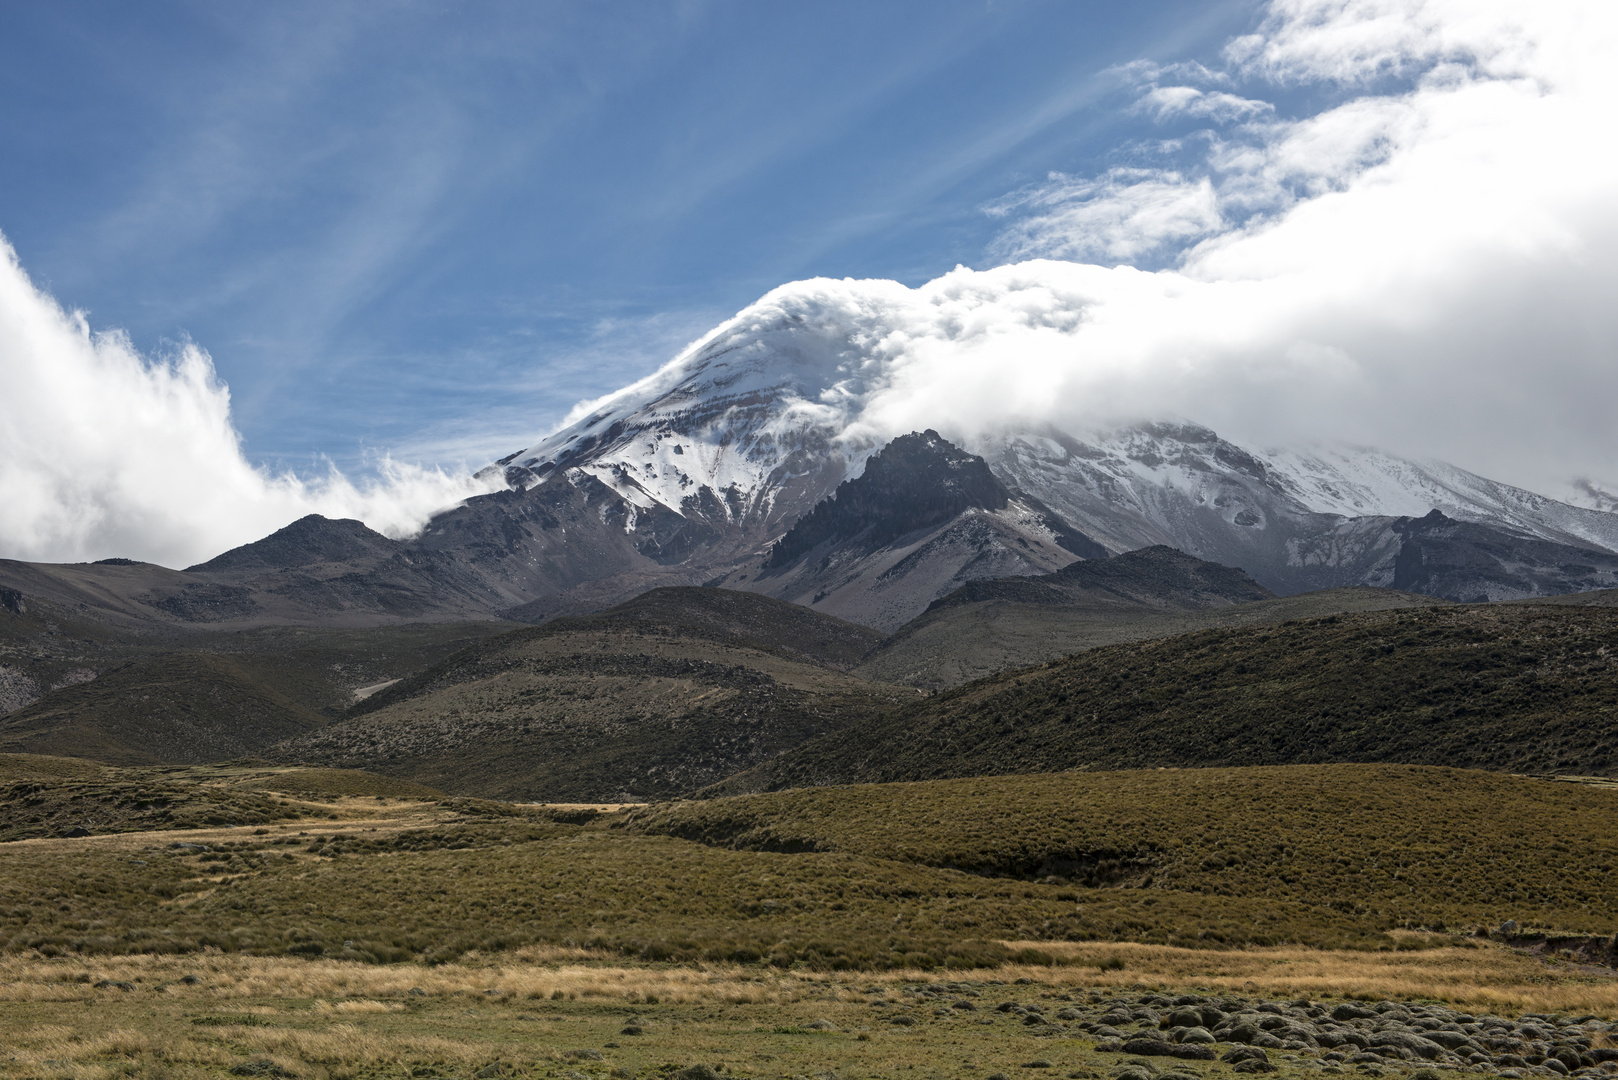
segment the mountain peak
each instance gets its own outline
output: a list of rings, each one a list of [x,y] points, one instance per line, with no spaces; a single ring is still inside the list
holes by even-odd
[[[397,543],[354,519],[330,519],[318,514],[309,514],[260,540],[228,551],[207,562],[187,568],[187,572],[227,572],[273,568],[281,569],[327,562],[344,562],[390,552]]]
[[[820,544],[857,540],[873,551],[911,531],[944,523],[967,509],[1001,510],[1009,504],[1012,493],[992,474],[984,458],[965,452],[930,429],[898,437],[869,459],[862,475],[839,486],[832,496],[805,515],[775,545],[765,565],[771,568],[785,566]]]

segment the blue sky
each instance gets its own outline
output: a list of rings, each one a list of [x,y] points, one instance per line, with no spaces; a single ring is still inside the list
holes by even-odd
[[[98,3],[0,4],[0,227],[37,285],[100,329],[125,328],[141,352],[162,356],[189,339],[208,351],[230,391],[247,458],[279,468],[312,469],[320,454],[360,473],[375,450],[450,465],[522,446],[582,398],[606,392],[656,367],[687,341],[781,282],[817,275],[928,280],[958,264],[993,265],[989,244],[1003,227],[984,207],[1057,171],[1089,176],[1129,161],[1139,140],[1166,135],[1132,106],[1139,94],[1109,69],[1134,60],[1216,62],[1222,45],[1258,20],[1250,2],[700,3]]]

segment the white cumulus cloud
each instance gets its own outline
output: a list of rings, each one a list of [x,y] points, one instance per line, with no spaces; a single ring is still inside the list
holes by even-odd
[[[723,338],[774,340],[776,327],[823,340],[780,351],[781,364],[815,364],[800,375],[805,395],[831,406],[860,441],[930,426],[964,437],[1001,425],[1043,420],[1078,429],[1145,418],[1189,417],[1261,446],[1338,439],[1440,458],[1522,486],[1564,493],[1578,476],[1618,476],[1618,156],[1607,133],[1618,101],[1618,5],[1563,2],[1277,0],[1256,35],[1231,44],[1228,71],[1142,67],[1155,94],[1173,77],[1195,76],[1197,94],[1222,81],[1245,94],[1311,81],[1335,90],[1329,108],[1285,119],[1258,109],[1231,129],[1210,129],[1198,159],[1169,168],[1114,169],[1096,177],[1062,175],[989,208],[1007,221],[995,252],[1016,262],[983,271],[962,268],[912,290],[890,282],[809,280],[777,289],[693,348],[692,359]]]
[[[359,518],[375,529],[397,536],[417,531],[430,514],[485,489],[471,478],[383,460],[377,480],[357,485],[334,469],[314,480],[264,471],[247,462],[231,419],[229,392],[217,379],[207,353],[191,344],[166,360],[142,357],[122,333],[93,332],[82,315],[65,311],[30,282],[10,245],[0,243],[0,557],[45,561],[74,561],[122,555],[180,567],[260,537],[307,513]]]

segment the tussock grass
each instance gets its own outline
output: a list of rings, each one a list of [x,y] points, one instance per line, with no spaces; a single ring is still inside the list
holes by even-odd
[[[422,997],[527,1007],[553,1002],[631,1005],[791,1005],[803,1002],[864,1001],[863,987],[892,987],[940,981],[938,972],[904,968],[850,975],[719,963],[678,965],[627,963],[618,954],[576,949],[529,949],[446,964],[370,965],[348,961],[211,954],[192,957],[134,956],[99,958],[0,957],[0,1002],[111,1002],[143,1000],[138,991],[155,992],[190,1016],[210,1003],[209,1027],[235,1016],[260,1021],[306,1010],[334,1018],[401,1014]],[[1187,988],[1276,999],[1434,1000],[1500,1014],[1585,1012],[1618,1018],[1618,977],[1573,965],[1546,965],[1534,957],[1496,943],[1446,936],[1418,951],[1321,950],[1293,947],[1209,951],[1135,943],[1006,941],[1007,948],[1018,954],[1038,953],[1051,963],[1005,965],[992,971],[992,986],[1011,986],[1022,980],[1050,988],[1110,990]],[[104,980],[132,983],[137,997],[94,986]],[[65,1037],[72,1029],[44,1023],[38,1038]]]
[[[409,963],[380,966],[356,962],[244,956],[213,953],[190,957],[139,955],[99,958],[0,956],[0,1002],[81,1002],[117,1000],[117,992],[95,987],[102,980],[131,983],[140,990],[159,991],[168,999],[196,1002],[250,1000],[311,1000],[313,1008],[339,1014],[397,1012],[420,992],[434,998],[473,996],[505,1002],[580,1001],[683,1004],[777,1004],[798,1000],[825,984],[825,976],[807,972],[786,972],[735,964],[661,965],[625,964],[621,956],[603,951],[568,948],[533,948],[489,956],[469,956],[464,962],[433,965]],[[870,975],[883,983],[918,977],[916,970]],[[277,1009],[232,1006],[228,1008],[243,1014],[275,1015]],[[180,981],[190,974],[200,981],[190,984]]]

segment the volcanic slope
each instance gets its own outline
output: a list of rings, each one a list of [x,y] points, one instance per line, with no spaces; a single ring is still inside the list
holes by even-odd
[[[1221,629],[1092,650],[1060,661],[986,678],[912,704],[875,724],[816,740],[714,788],[720,794],[831,784],[1086,769],[1339,762],[1400,762],[1528,772],[1614,775],[1618,769],[1618,612],[1610,607],[1520,603],[1411,609],[1333,616],[1263,627]]]
[[[54,618],[51,604],[34,603],[24,618],[0,612],[0,676],[8,676],[13,708],[0,717],[0,751],[89,757],[119,765],[200,764],[252,755],[272,743],[328,724],[354,701],[357,691],[409,675],[476,641],[511,625],[496,623],[437,623],[347,630],[285,627],[194,635],[180,639],[156,640],[108,631],[97,637],[97,624]]]
[[[356,706],[352,717],[332,726],[290,739],[269,751],[278,760],[369,769],[462,794],[529,801],[633,801],[687,794],[819,735],[868,724],[916,691],[875,684],[840,671],[878,640],[873,632],[765,597],[703,589],[664,589],[600,616],[568,618],[483,641]],[[765,642],[734,633],[741,628]]]
[[[971,580],[1022,573],[1042,574],[1081,559],[1105,559],[1108,551],[1068,525],[1037,500],[1007,487],[993,475],[983,458],[965,452],[930,430],[896,438],[866,462],[864,472],[806,513],[770,549],[763,561],[715,580],[730,588],[760,592],[891,632],[922,612],[930,603]]]
[[[857,670],[868,678],[936,689],[959,684],[995,672],[1061,657],[1098,645],[1165,636],[1218,625],[1276,622],[1305,615],[1360,609],[1379,597],[1378,607],[1434,601],[1381,590],[1332,590],[1318,597],[1282,602],[1241,570],[1201,560],[1166,546],[1154,546],[1103,559],[1081,560],[1047,575],[974,580],[933,603],[925,612],[896,631]]]
[[[845,670],[859,664],[885,641],[884,635],[871,628],[768,597],[727,589],[700,587],[667,587],[651,590],[631,600],[600,613],[599,617],[665,625],[673,632],[689,632],[741,640],[753,645],[762,645],[811,662]]]

